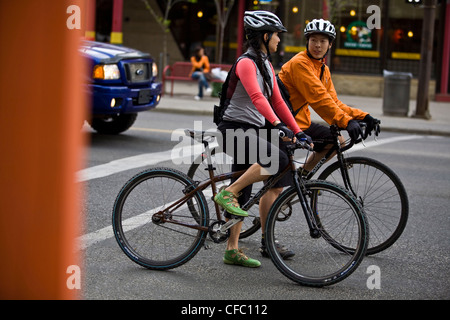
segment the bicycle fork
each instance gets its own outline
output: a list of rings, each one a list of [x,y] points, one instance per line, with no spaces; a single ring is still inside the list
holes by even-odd
[[[358,198],[357,194],[354,190],[351,181],[350,176],[348,171],[349,167],[343,155],[342,154],[338,154],[338,160],[340,164],[341,172],[342,180],[343,178],[344,187],[351,192],[351,194],[357,198]],[[362,199],[359,200],[362,202]]]
[[[321,236],[319,230],[319,228],[313,218],[314,214],[312,211],[311,206],[307,205],[307,200],[305,194],[306,193],[305,189],[301,184],[300,186],[299,180],[300,178],[295,175],[294,176],[294,183],[305,217],[307,223],[310,231],[310,236],[313,238],[318,238]]]

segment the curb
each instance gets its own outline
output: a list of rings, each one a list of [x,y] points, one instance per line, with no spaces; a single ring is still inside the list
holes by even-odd
[[[392,132],[409,134],[426,135],[432,135],[439,136],[450,137],[450,132],[443,131],[439,130],[427,129],[419,129],[417,128],[413,129],[397,127],[389,126],[381,126],[381,131]],[[152,110],[153,111],[164,113],[173,113],[191,115],[200,115],[205,116],[209,115],[212,117],[214,111],[196,109],[176,108],[178,107],[168,108],[164,107],[160,108],[157,107]],[[326,124],[324,121],[322,124]]]

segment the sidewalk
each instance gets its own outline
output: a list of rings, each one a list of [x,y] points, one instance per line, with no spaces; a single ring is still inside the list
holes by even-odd
[[[399,117],[383,115],[383,98],[378,98],[342,95],[338,96],[340,100],[350,106],[359,108],[371,114],[372,116],[381,120],[381,127],[382,131],[390,131],[414,134],[450,136],[450,103],[430,101],[429,107],[431,116],[430,120],[415,118],[410,116],[415,114],[416,105],[416,101],[410,100],[409,117]],[[182,113],[208,115],[212,115],[213,106],[218,103],[219,98],[209,97],[205,97],[200,101],[193,100],[197,92],[197,84],[188,82],[176,82],[174,86],[174,95],[170,98],[170,93],[163,96],[160,103],[153,111],[165,112]],[[312,120],[318,122],[324,122],[313,110],[311,112]]]

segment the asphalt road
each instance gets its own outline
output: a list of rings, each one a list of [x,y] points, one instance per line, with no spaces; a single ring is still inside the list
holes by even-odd
[[[123,134],[115,136],[99,135],[86,127],[85,131],[89,141],[86,151],[85,171],[79,173],[84,187],[83,209],[85,224],[84,234],[92,236],[82,249],[85,261],[81,269],[83,279],[82,288],[82,297],[89,300],[106,299],[184,300],[183,305],[171,311],[182,314],[181,307],[187,307],[189,301],[195,301],[197,306],[201,306],[202,301],[216,300],[225,301],[232,300],[249,301],[329,299],[333,300],[450,299],[450,272],[448,268],[450,261],[450,138],[444,137],[382,133],[377,144],[373,144],[352,154],[372,157],[390,166],[401,178],[409,195],[410,215],[406,229],[394,246],[374,256],[366,257],[360,266],[350,277],[335,285],[319,289],[299,286],[283,276],[268,259],[258,257],[259,233],[243,240],[241,246],[247,247],[248,255],[262,260],[262,265],[258,270],[224,265],[222,259],[225,244],[213,244],[209,250],[203,249],[188,263],[176,269],[163,272],[149,271],[135,264],[125,256],[107,230],[111,225],[111,213],[115,198],[123,184],[137,172],[154,165],[174,167],[187,173],[188,164],[174,164],[170,159],[170,151],[184,142],[172,130],[195,126],[194,121],[202,121],[202,129],[214,128],[209,116],[178,115],[151,111],[140,115],[133,128]],[[378,268],[381,280],[379,289],[368,289],[372,265]]]

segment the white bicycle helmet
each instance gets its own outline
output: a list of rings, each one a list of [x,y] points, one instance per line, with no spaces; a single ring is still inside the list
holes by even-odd
[[[304,34],[307,39],[311,34],[320,33],[324,34],[330,37],[331,41],[333,42],[336,37],[336,33],[335,28],[329,21],[322,19],[315,19],[310,22],[309,22],[304,30]]]
[[[244,27],[247,31],[248,29],[252,30],[257,31],[280,32],[287,32],[287,29],[283,25],[280,19],[274,14],[268,11],[260,10],[255,11],[246,11],[244,15]]]

